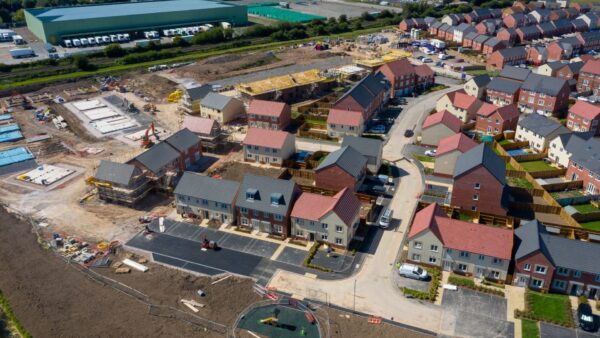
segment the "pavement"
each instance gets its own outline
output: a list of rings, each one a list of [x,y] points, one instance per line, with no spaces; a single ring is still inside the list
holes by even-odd
[[[578,328],[576,329],[571,329],[547,323],[540,322],[540,334],[541,338],[596,338],[600,337],[600,332],[591,333],[582,330]]]

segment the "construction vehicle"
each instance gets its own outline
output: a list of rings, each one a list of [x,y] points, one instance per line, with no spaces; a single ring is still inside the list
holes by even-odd
[[[153,114],[158,110],[154,104],[146,104],[143,106],[143,110],[146,112],[149,112]]]
[[[260,324],[270,325],[276,327],[278,327],[279,326],[278,317],[280,310],[276,308],[275,308],[271,316],[260,320],[259,321]]]
[[[97,187],[102,187],[111,189],[112,188],[112,184],[110,183],[100,182],[95,179],[95,177],[91,176],[90,176],[86,178],[85,182],[89,185],[93,185]]]
[[[173,103],[178,102],[181,98],[183,94],[184,93],[180,90],[176,90],[168,95],[168,102]]]
[[[150,140],[149,133],[151,130],[152,134],[156,140],[157,141],[161,140],[155,130],[154,123],[152,121],[150,125],[145,132],[144,136],[142,138],[142,142],[141,144],[143,148],[149,148],[154,145],[154,142]]]
[[[207,235],[202,235],[201,240],[201,248],[204,249],[217,250],[218,248],[217,242],[215,241],[211,241],[205,236]]]

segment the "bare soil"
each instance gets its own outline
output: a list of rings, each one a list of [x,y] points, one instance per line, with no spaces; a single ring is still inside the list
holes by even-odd
[[[268,167],[266,166],[262,167],[256,166],[241,162],[225,162],[218,168],[214,169],[207,173],[208,176],[216,175],[220,175],[224,179],[236,181],[241,182],[246,174],[250,174],[266,176],[276,178],[284,171],[280,168]]]
[[[177,83],[154,73],[148,74],[132,74],[126,75],[121,79],[121,83],[125,85],[138,96],[147,97],[154,102],[160,102],[164,103],[167,102],[168,95],[177,89]]]
[[[355,316],[348,313],[329,308],[322,308],[327,312],[329,317],[330,335],[333,338],[360,337],[376,337],[385,338],[389,337],[420,338],[431,337],[426,335],[400,327],[393,325],[384,323],[380,324],[369,324],[366,317]]]

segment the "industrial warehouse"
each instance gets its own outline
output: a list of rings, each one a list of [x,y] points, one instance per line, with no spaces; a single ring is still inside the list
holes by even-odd
[[[25,15],[28,28],[32,33],[45,42],[55,44],[60,43],[66,38],[98,34],[136,33],[144,31],[179,27],[216,22],[226,22],[232,25],[243,25],[247,23],[247,7],[217,1],[199,0],[167,0],[148,2],[108,4],[102,5],[56,8],[46,8],[26,9]]]

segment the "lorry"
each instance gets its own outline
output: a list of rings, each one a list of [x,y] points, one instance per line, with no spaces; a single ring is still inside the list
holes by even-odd
[[[446,44],[445,42],[438,39],[431,39],[429,42],[430,44],[439,50],[445,49],[446,48]]]
[[[27,44],[26,43],[22,36],[18,35],[13,35],[12,38],[13,42],[17,45]]]
[[[10,54],[12,58],[16,59],[21,58],[33,57],[35,56],[35,52],[30,48],[22,48],[20,49],[14,49],[10,50]]]

